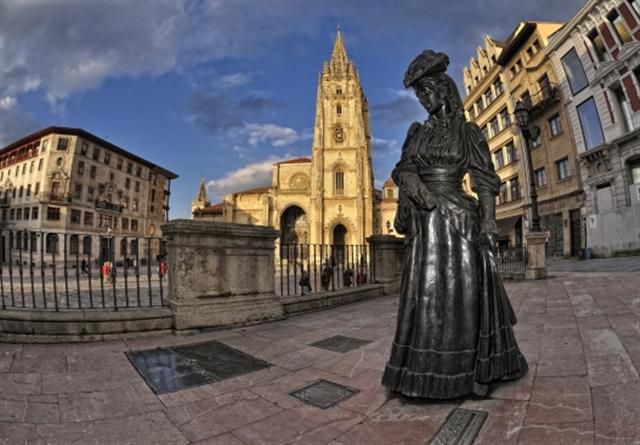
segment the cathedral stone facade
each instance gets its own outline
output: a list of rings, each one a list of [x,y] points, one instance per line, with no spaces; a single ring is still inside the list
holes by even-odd
[[[281,230],[281,243],[322,244],[364,244],[368,236],[378,233],[393,233],[393,223],[396,207],[397,189],[391,180],[386,181],[382,191],[374,190],[371,155],[371,138],[367,100],[362,89],[358,73],[352,61],[348,58],[340,31],[338,31],[330,61],[324,63],[318,84],[312,154],[310,158],[297,158],[274,163],[272,186],[228,194],[222,203],[211,205],[207,200],[205,183],[202,179],[197,197],[192,203],[193,218],[238,223],[270,226]]]

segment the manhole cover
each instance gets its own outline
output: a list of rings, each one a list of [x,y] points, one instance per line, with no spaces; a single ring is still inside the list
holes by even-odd
[[[345,353],[357,349],[366,344],[370,343],[370,341],[340,335],[336,335],[311,344],[309,345],[311,346],[336,352]]]
[[[188,345],[148,350],[127,352],[128,358],[156,394],[162,394],[211,383],[270,367],[271,364],[253,357],[216,341]]]
[[[429,445],[469,445],[473,444],[474,440],[483,424],[487,416],[487,412],[482,411],[470,410],[458,408],[451,413],[434,438]]]
[[[294,392],[290,393],[290,395],[314,406],[324,409],[328,408],[358,393],[358,390],[328,381],[322,379]]]

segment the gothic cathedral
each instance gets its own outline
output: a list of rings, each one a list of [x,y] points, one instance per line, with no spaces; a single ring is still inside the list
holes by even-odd
[[[382,191],[374,190],[371,154],[371,138],[367,100],[361,87],[358,73],[352,61],[348,58],[340,30],[338,31],[330,61],[324,63],[318,84],[312,154],[311,158],[296,158],[274,164],[272,186],[228,194],[222,203],[211,205],[207,200],[204,178],[201,182],[197,197],[192,203],[192,215],[197,219],[272,226],[281,231],[280,243],[321,244],[365,244],[368,236],[378,233],[393,233],[392,225],[395,214],[397,193],[392,180],[386,180]]]

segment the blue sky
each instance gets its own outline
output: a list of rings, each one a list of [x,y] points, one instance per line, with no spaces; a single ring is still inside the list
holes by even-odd
[[[330,57],[337,25],[342,29],[349,58],[355,61],[370,108],[375,179],[379,187],[399,159],[399,149],[410,122],[426,117],[412,97],[402,88],[402,77],[408,63],[423,49],[430,48],[450,54],[450,73],[462,86],[462,70],[487,34],[499,40],[505,39],[520,21],[568,21],[583,4],[583,0],[313,1],[198,1],[194,0],[136,1],[26,1],[0,0],[0,147],[49,124],[80,127],[177,173],[179,177],[172,185],[171,218],[190,217],[190,203],[195,195],[201,174],[207,179],[210,198],[215,201],[227,192],[270,184],[271,164],[278,159],[310,155],[317,80],[323,61]]]

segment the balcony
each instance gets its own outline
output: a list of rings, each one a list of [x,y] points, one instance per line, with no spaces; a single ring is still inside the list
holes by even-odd
[[[559,91],[557,85],[549,83],[543,87],[536,93],[527,98],[524,102],[525,106],[529,107],[532,116],[536,116],[539,115],[551,106],[555,105],[560,100]]]
[[[96,210],[107,211],[118,213],[122,213],[124,206],[120,204],[115,204],[107,201],[101,200],[96,200],[95,202],[95,206]]]
[[[49,192],[47,193],[39,193],[39,201],[42,203],[60,205],[67,205],[72,202],[72,198],[69,194]]]

